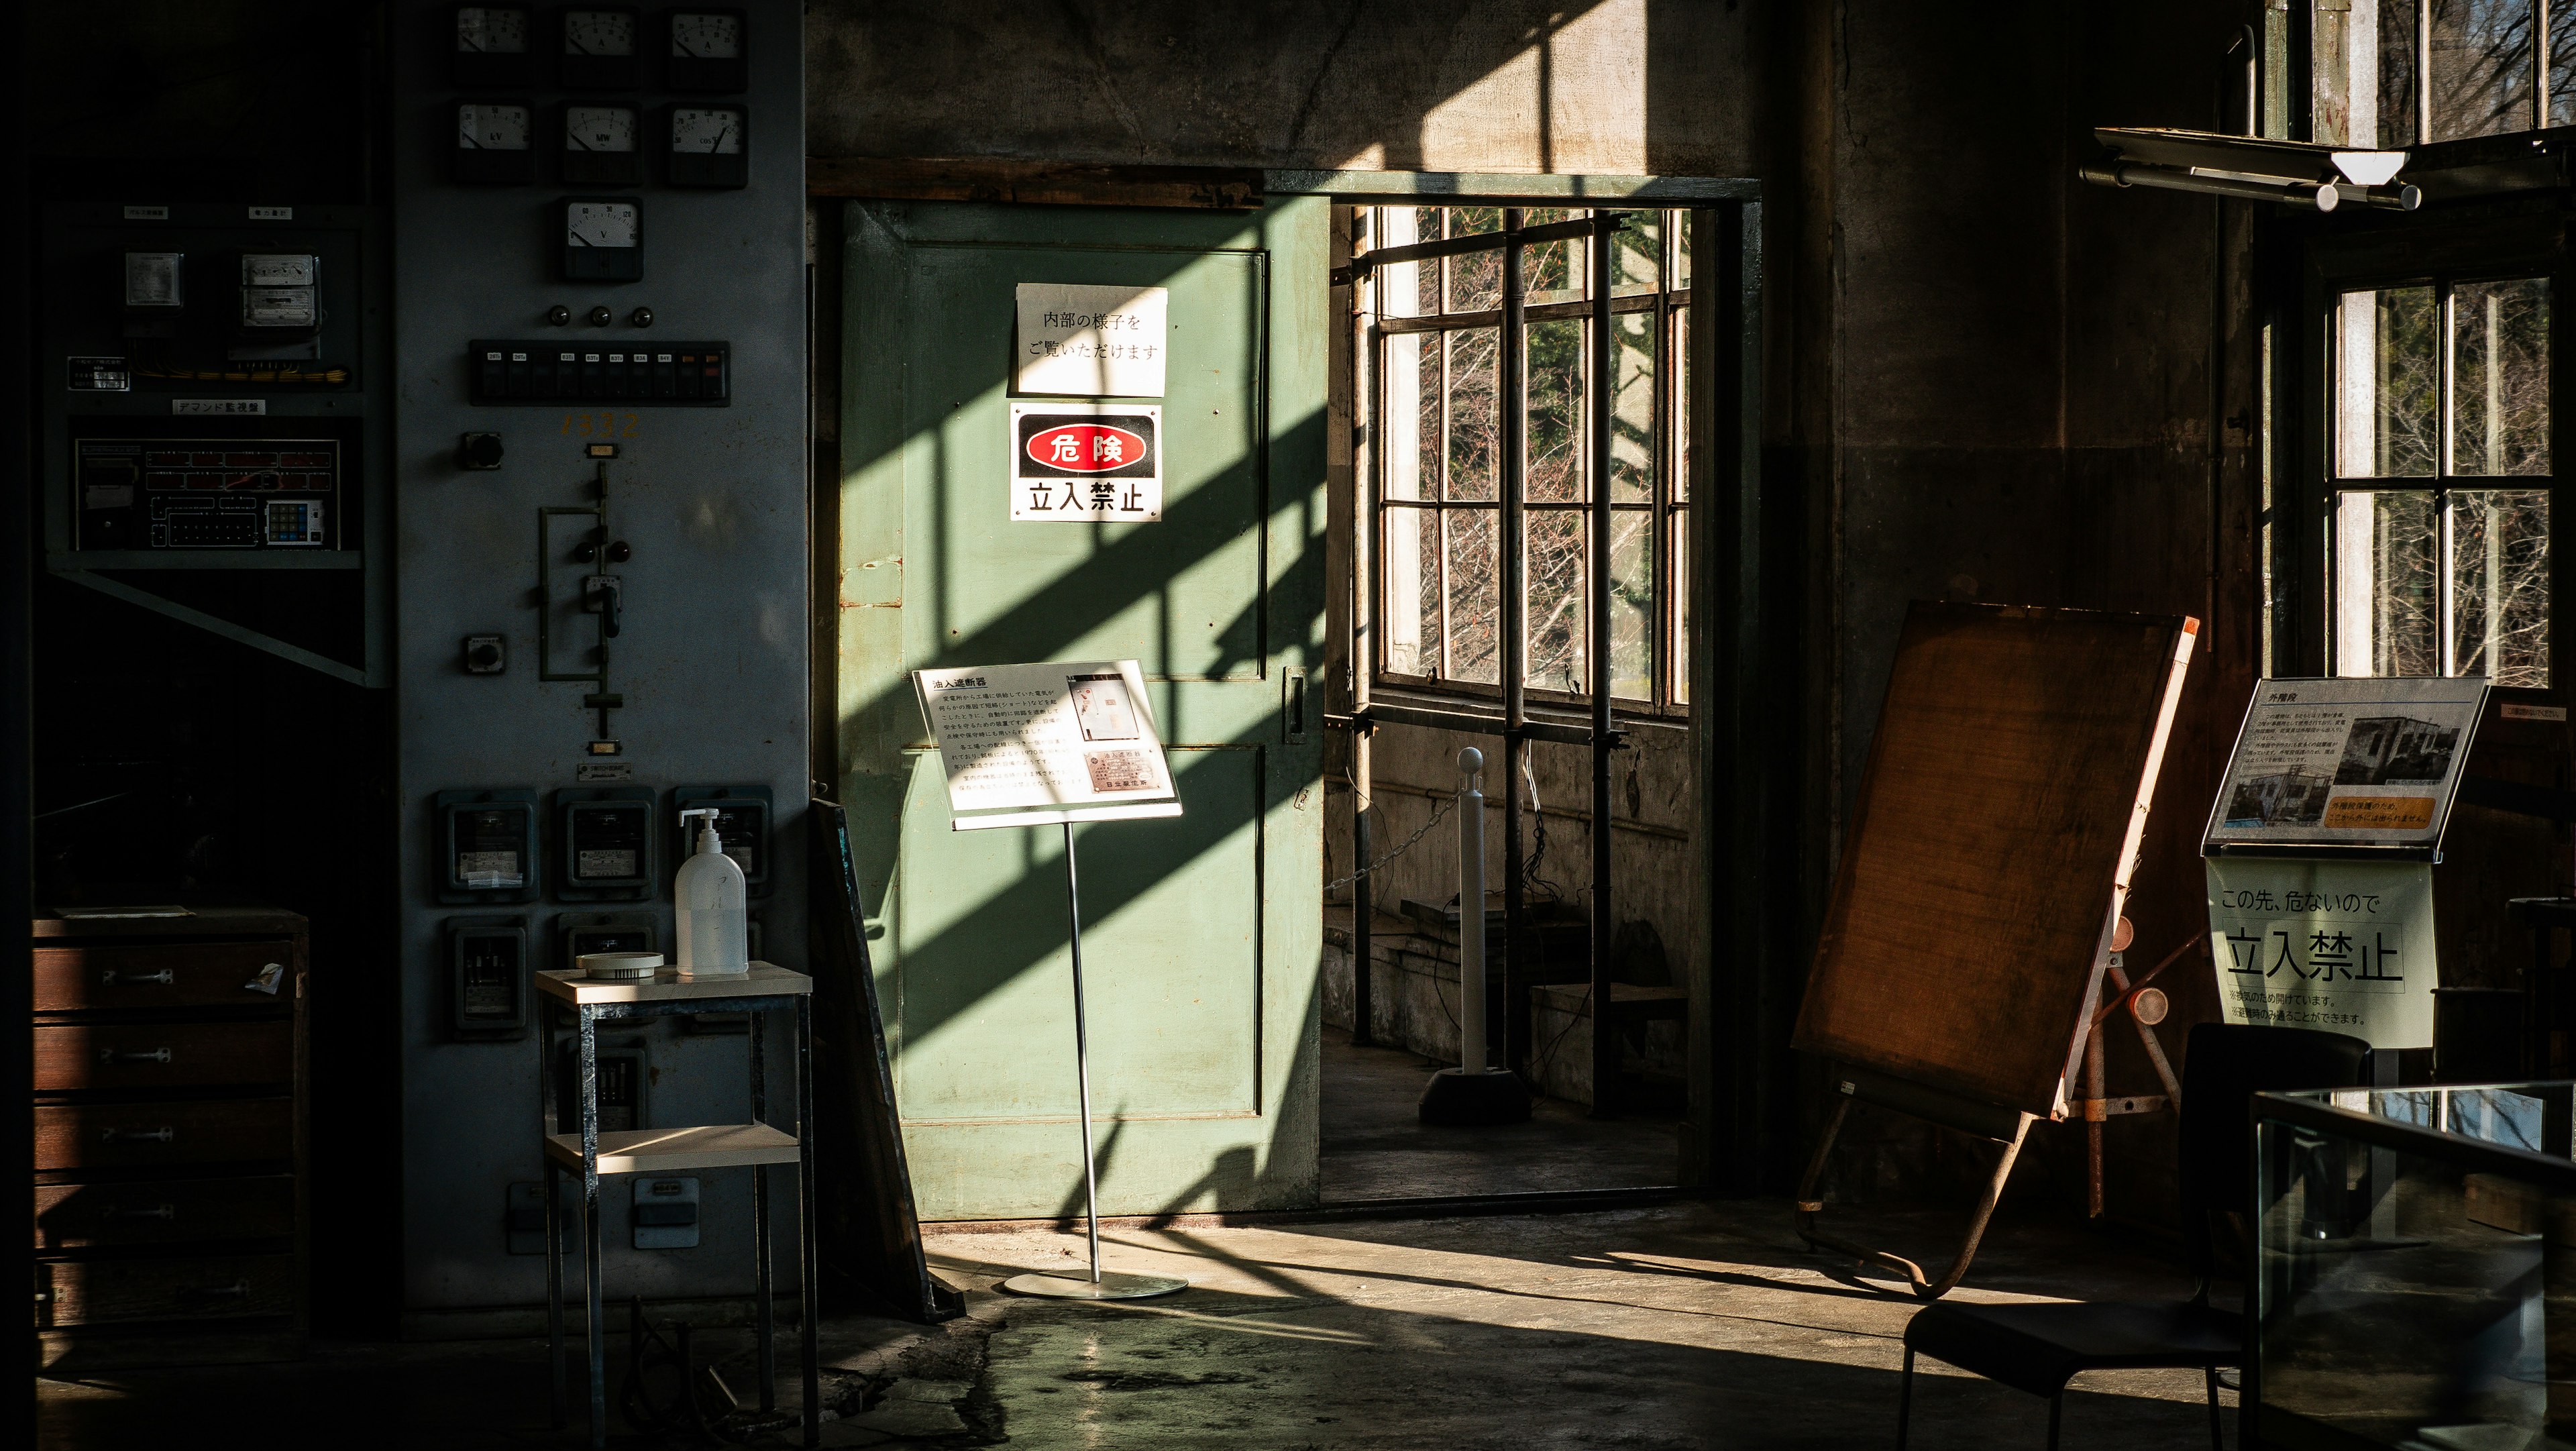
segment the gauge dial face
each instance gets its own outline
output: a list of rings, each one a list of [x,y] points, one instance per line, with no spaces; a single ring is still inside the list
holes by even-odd
[[[603,153],[626,153],[635,151],[637,143],[637,114],[632,108],[618,106],[568,106],[565,112],[565,144],[569,150]]]
[[[738,59],[741,54],[741,17],[727,13],[701,13],[674,12],[670,19],[672,55],[705,59]]]
[[[566,243],[571,246],[605,248],[632,248],[636,246],[639,227],[638,206],[630,202],[600,202],[574,201],[566,204]]]
[[[488,104],[463,104],[458,107],[458,147],[471,150],[523,151],[528,149],[530,140],[530,111],[525,105]]]
[[[462,53],[523,54],[527,51],[531,14],[526,8],[513,6],[460,6],[456,12],[456,50]]]
[[[671,112],[672,130],[671,143],[673,152],[680,154],[738,154],[742,149],[744,113],[734,108],[680,107]]]
[[[632,12],[609,10],[569,10],[563,16],[564,54],[626,57],[635,54],[635,16]]]

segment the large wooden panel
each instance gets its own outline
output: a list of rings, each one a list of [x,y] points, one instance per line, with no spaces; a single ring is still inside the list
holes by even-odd
[[[294,1102],[289,1098],[274,1099],[39,1105],[34,1108],[35,1168],[41,1172],[239,1162],[290,1161],[294,1153]]]
[[[293,1023],[282,1021],[182,1023],[48,1024],[34,1027],[34,1089],[40,1093],[103,1089],[143,1089],[290,1084],[294,1077]]]
[[[253,986],[268,965],[277,964],[282,975],[293,970],[294,946],[289,940],[190,944],[110,944],[38,947],[34,952],[34,1010],[38,1012],[202,1007],[207,1006],[282,1007],[281,996]],[[292,993],[293,983],[281,981],[279,992]]]
[[[128,1246],[290,1238],[294,1229],[294,1180],[285,1174],[242,1178],[182,1179],[38,1186],[35,1191],[34,1249],[40,1253]]]
[[[296,1258],[292,1255],[37,1262],[36,1321],[38,1329],[94,1324],[278,1317],[294,1314],[300,1300]]]
[[[2183,617],[1916,603],[1907,618],[1792,1045],[2029,1114],[2054,1115],[2130,873],[2198,623]]]

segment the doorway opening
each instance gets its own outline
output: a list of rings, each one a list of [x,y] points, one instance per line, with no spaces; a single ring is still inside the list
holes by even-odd
[[[1571,184],[1553,203],[1431,186],[1336,207],[1335,512],[1331,559],[1341,701],[1326,771],[1341,808],[1327,815],[1320,1189],[1326,1203],[1671,1187],[1682,1183],[1695,1032],[1704,1031],[1707,965],[1698,838],[1706,816],[1692,719],[1692,391],[1695,211],[1654,182],[1591,190],[1578,178],[1528,179]],[[1460,1062],[1473,1032],[1533,1093],[1529,1122],[1466,1129],[1422,1125],[1416,1107],[1430,1072]],[[1485,869],[1484,1021],[1467,1018],[1460,877],[1465,809],[1479,809]],[[1464,749],[1478,751],[1481,807],[1460,806]],[[1565,204],[1608,194],[1618,206]]]

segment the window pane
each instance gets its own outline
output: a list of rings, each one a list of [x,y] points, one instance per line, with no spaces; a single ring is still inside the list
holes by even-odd
[[[2437,431],[2436,310],[2433,288],[2417,287],[2343,294],[2339,309],[2335,364],[2337,380],[2337,474],[2343,477],[2429,477],[2435,472]]]
[[[1670,400],[1674,426],[1674,487],[1676,501],[1687,502],[1690,497],[1692,432],[1690,420],[1690,373],[1692,353],[1689,341],[1690,313],[1685,307],[1674,309],[1673,320],[1675,386]]]
[[[1611,637],[1612,694],[1616,697],[1650,701],[1653,696],[1654,633],[1656,617],[1653,560],[1654,513],[1650,510],[1616,510],[1612,516],[1611,587],[1607,604]]]
[[[1672,285],[1676,291],[1691,287],[1692,273],[1691,255],[1694,211],[1681,210],[1670,214],[1676,219],[1675,277]]]
[[[2551,122],[2552,126],[2576,124],[2576,6],[2562,1],[2551,6],[2549,21],[2549,61],[2552,108]]]
[[[1382,384],[1388,418],[1382,437],[1384,497],[1390,500],[1437,498],[1441,410],[1438,334],[1397,334],[1385,336],[1381,352]]]
[[[1583,376],[1584,324],[1576,320],[1527,324],[1526,382],[1527,394],[1527,500],[1534,502],[1581,502],[1585,497],[1585,473]]]
[[[1662,212],[1629,213],[1628,223],[1612,238],[1614,282],[1614,296],[1653,292],[1658,284],[1663,241]]]
[[[1642,503],[1652,500],[1655,462],[1656,315],[1650,312],[1615,314],[1612,319],[1615,373],[1612,399],[1611,498],[1616,503]]]
[[[2452,606],[2455,673],[2466,677],[2493,673],[2498,685],[2539,688],[2548,686],[2548,494],[2541,490],[2459,490],[2449,493],[2452,509]]]
[[[1501,253],[1498,249],[1446,258],[1449,279],[1447,301],[1448,311],[1477,311],[1501,306]],[[1488,207],[1450,208],[1448,212],[1449,235],[1453,237],[1501,231],[1501,209]]]
[[[1426,676],[1438,675],[1440,656],[1439,573],[1440,515],[1436,511],[1398,506],[1385,511],[1383,617],[1385,669],[1396,673]]]
[[[2334,532],[2335,674],[2343,676],[2429,676],[2439,674],[2436,628],[2436,527],[2431,493],[2409,491],[2346,491],[2338,493]]]
[[[2377,144],[2384,148],[2407,148],[2417,142],[2419,97],[2416,52],[2418,37],[2416,0],[2379,0],[2376,49],[2378,84],[2376,111]],[[2366,139],[2371,132],[2357,113],[2351,135]],[[2366,75],[2368,60],[2356,59],[2356,69]],[[2356,24],[2355,31],[2357,41],[2365,27]]]
[[[1498,515],[1490,509],[1441,510],[1446,523],[1448,556],[1445,600],[1447,679],[1498,684],[1499,562],[1496,553]]]
[[[1588,257],[1585,241],[1565,239],[1524,247],[1524,305],[1535,305],[1580,300],[1585,296],[1584,273]],[[1537,208],[1524,212],[1524,226],[1533,227],[1572,219],[1574,214],[1567,209]]]
[[[2467,476],[2541,475],[2550,472],[2548,424],[2550,293],[2547,279],[2534,278],[2458,285],[2453,289],[2453,474]]]
[[[1378,305],[1386,316],[1422,316],[1439,312],[1439,260],[1392,263],[1378,271]],[[1379,208],[1378,228],[1371,248],[1392,248],[1440,238],[1441,210],[1437,208]]]
[[[1674,641],[1672,656],[1672,692],[1675,702],[1687,704],[1690,699],[1690,613],[1691,581],[1689,548],[1689,513],[1685,510],[1676,510],[1671,514],[1673,571],[1671,595]]]
[[[1495,480],[1499,446],[1498,349],[1499,329],[1485,328],[1442,334],[1448,359],[1445,457],[1448,499],[1491,500],[1497,498]]]
[[[1587,530],[1584,513],[1574,510],[1534,510],[1525,517],[1527,604],[1524,621],[1528,687],[1581,693],[1588,685],[1585,649],[1586,629],[1582,598]]]
[[[2436,141],[2532,129],[2535,123],[2532,101],[2532,0],[2431,0],[2432,139]]]

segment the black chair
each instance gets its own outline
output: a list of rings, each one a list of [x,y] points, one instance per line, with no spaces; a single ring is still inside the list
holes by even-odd
[[[2049,1400],[2048,1448],[2058,1448],[2065,1385],[2080,1370],[2200,1367],[2205,1375],[2213,1447],[2224,1451],[2217,1372],[2245,1360],[2244,1317],[2209,1305],[2213,1260],[2210,1215],[2251,1207],[2251,1094],[2262,1091],[2358,1087],[2367,1084],[2368,1044],[2349,1036],[2312,1030],[2203,1023],[2190,1032],[2180,1114],[2179,1186],[2185,1233],[2198,1283],[2192,1298],[2180,1302],[1973,1304],[1944,1299],[1921,1309],[1907,1325],[1897,1436],[1899,1451],[1906,1445],[1915,1354],[1919,1353]]]

